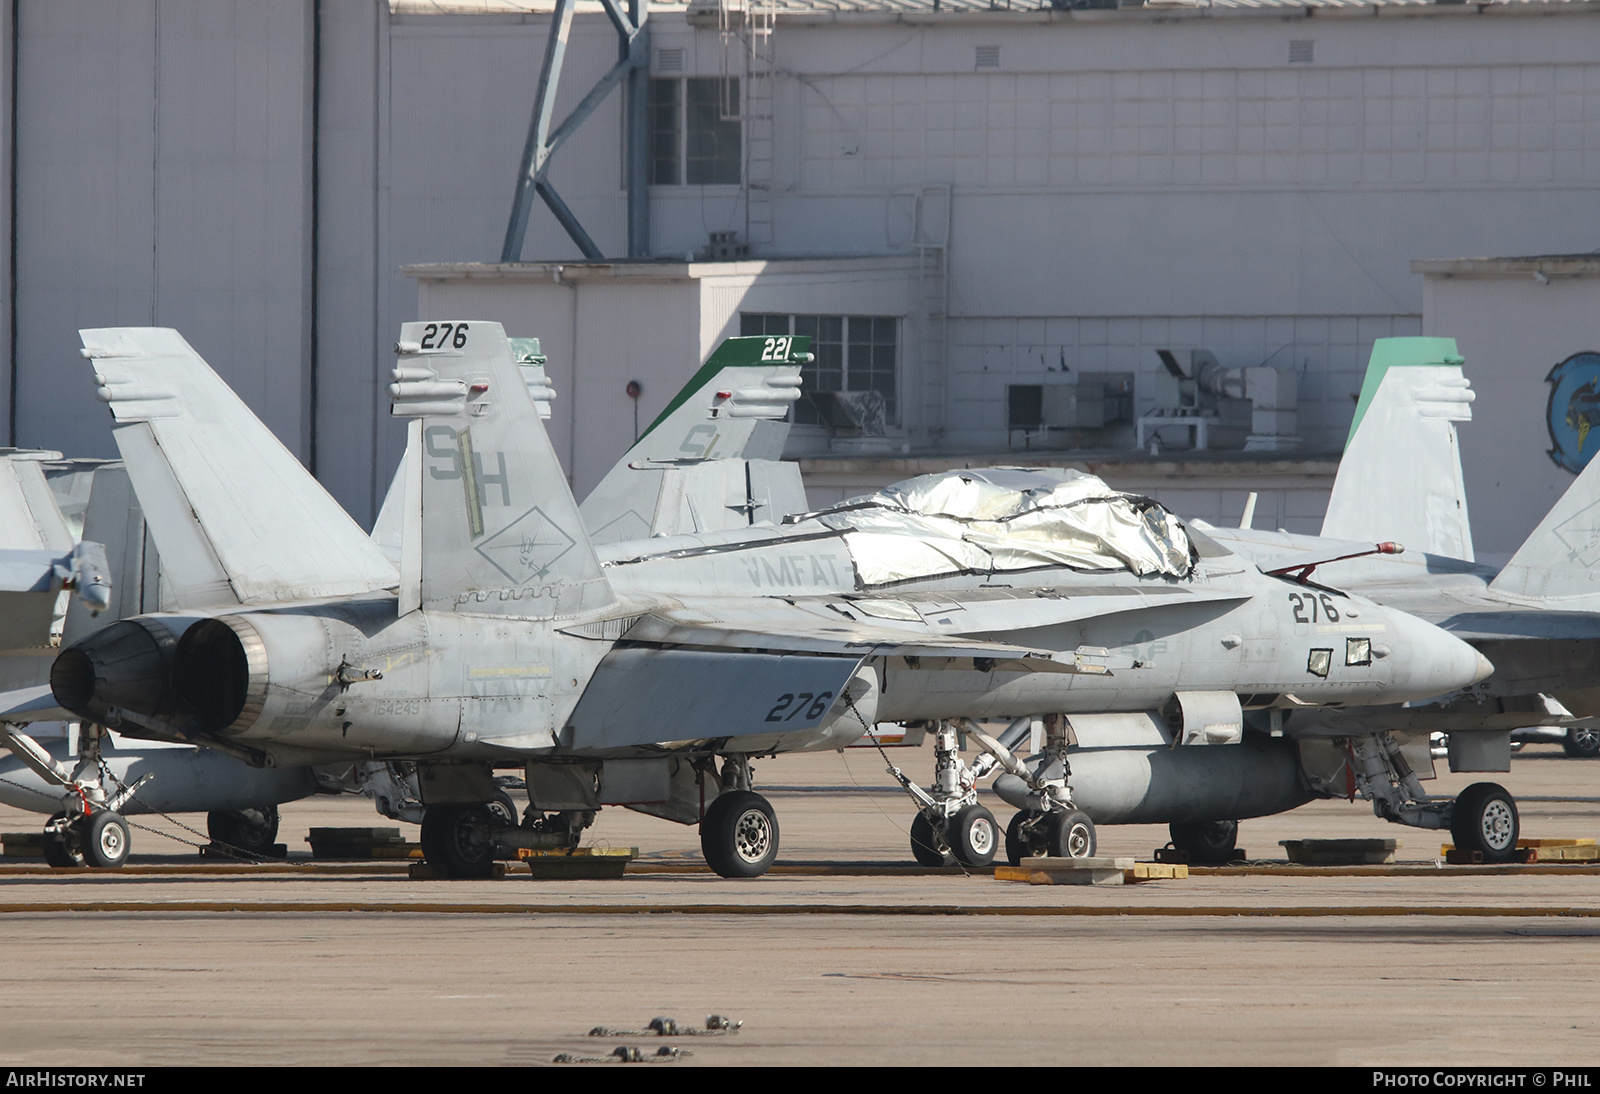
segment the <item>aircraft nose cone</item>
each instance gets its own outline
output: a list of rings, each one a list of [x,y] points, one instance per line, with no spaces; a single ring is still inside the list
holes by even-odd
[[[1397,652],[1403,651],[1392,682],[1394,690],[1403,693],[1405,701],[1430,698],[1471,686],[1491,675],[1495,667],[1475,648],[1438,627],[1403,613],[1396,612],[1390,617]]]

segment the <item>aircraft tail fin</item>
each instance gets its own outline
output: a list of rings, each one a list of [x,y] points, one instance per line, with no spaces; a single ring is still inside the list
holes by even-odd
[[[44,474],[44,461],[53,458],[60,459],[60,453],[39,451],[0,450],[0,549],[35,549],[69,551],[76,539],[61,512]]]
[[[159,558],[126,467],[113,463],[95,469],[83,519],[83,538],[104,545],[111,581],[108,603],[97,614],[91,607],[76,599],[68,606],[61,645],[66,647],[123,618],[161,610],[159,591]]]
[[[1471,561],[1474,556],[1455,422],[1470,421],[1472,394],[1454,339],[1422,337],[1376,339],[1321,532],[1324,537],[1349,540],[1398,541],[1410,549]]]
[[[1591,460],[1489,586],[1491,590],[1528,597],[1570,597],[1600,594],[1600,460]]]
[[[727,530],[807,510],[797,466],[779,461],[787,437],[789,408],[800,398],[800,365],[810,360],[808,336],[748,336],[726,338],[582,504],[582,513],[597,544],[665,535]]]
[[[412,420],[403,477],[401,611],[418,603],[429,608],[533,618],[569,617],[605,608],[615,601],[532,398],[499,323],[471,322],[405,323],[396,351],[399,358],[390,389],[393,416]]]
[[[116,441],[164,564],[163,609],[266,603],[354,594],[395,586],[396,572],[355,522],[175,330],[160,328],[111,328],[80,331],[86,356],[93,361],[99,398],[111,407]]]
[[[405,463],[403,461],[393,477],[372,529],[372,538],[384,555],[397,568],[401,565],[402,555]],[[552,413],[552,404],[556,394],[547,376],[546,367],[547,359],[541,352],[539,338],[508,338],[511,351],[541,420],[548,420]]]

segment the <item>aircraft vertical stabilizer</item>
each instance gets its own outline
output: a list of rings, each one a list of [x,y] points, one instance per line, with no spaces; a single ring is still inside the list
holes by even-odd
[[[653,536],[728,530],[807,510],[797,466],[779,461],[788,433],[788,410],[800,398],[800,365],[809,360],[809,336],[746,336],[726,339],[585,500],[580,508],[595,543],[610,543]]]
[[[160,328],[109,328],[80,331],[86,357],[93,359],[98,397],[111,408],[116,441],[163,562],[162,608],[184,608],[277,602],[356,594],[395,586],[395,569],[341,507],[175,330]]]
[[[1600,595],[1600,460],[1591,460],[1489,586],[1491,591],[1530,597],[1567,597]]]
[[[530,618],[569,617],[605,608],[616,600],[596,557],[563,472],[499,323],[469,321],[404,324],[396,349],[399,357],[390,389],[393,416],[414,420],[404,471],[401,605]]]
[[[1422,337],[1376,339],[1321,533],[1323,537],[1349,540],[1396,541],[1411,549],[1472,562],[1474,555],[1455,422],[1471,420],[1472,393],[1454,339]]]

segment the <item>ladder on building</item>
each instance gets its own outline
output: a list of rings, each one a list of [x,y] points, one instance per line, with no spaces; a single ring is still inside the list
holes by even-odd
[[[919,370],[920,404],[918,417],[930,443],[938,444],[946,430],[950,394],[948,390],[949,298],[950,289],[948,271],[953,186],[922,186],[915,197],[912,242],[920,259],[918,276]]]
[[[723,57],[723,120],[743,122],[742,142],[745,203],[745,241],[756,254],[774,243],[772,194],[775,181],[774,63],[773,52],[776,9],[753,0],[719,0],[719,20]],[[740,82],[737,98],[731,93],[735,78]]]

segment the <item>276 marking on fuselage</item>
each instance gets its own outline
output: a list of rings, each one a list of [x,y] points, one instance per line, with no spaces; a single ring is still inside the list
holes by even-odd
[[[804,711],[808,720],[813,721],[819,719],[826,713],[833,698],[833,692],[827,691],[816,694],[805,692],[799,693],[798,697],[791,692],[779,696],[776,703],[766,716],[765,721],[770,722],[790,721]],[[786,717],[782,717],[782,712],[788,708],[792,702],[794,710]]]

